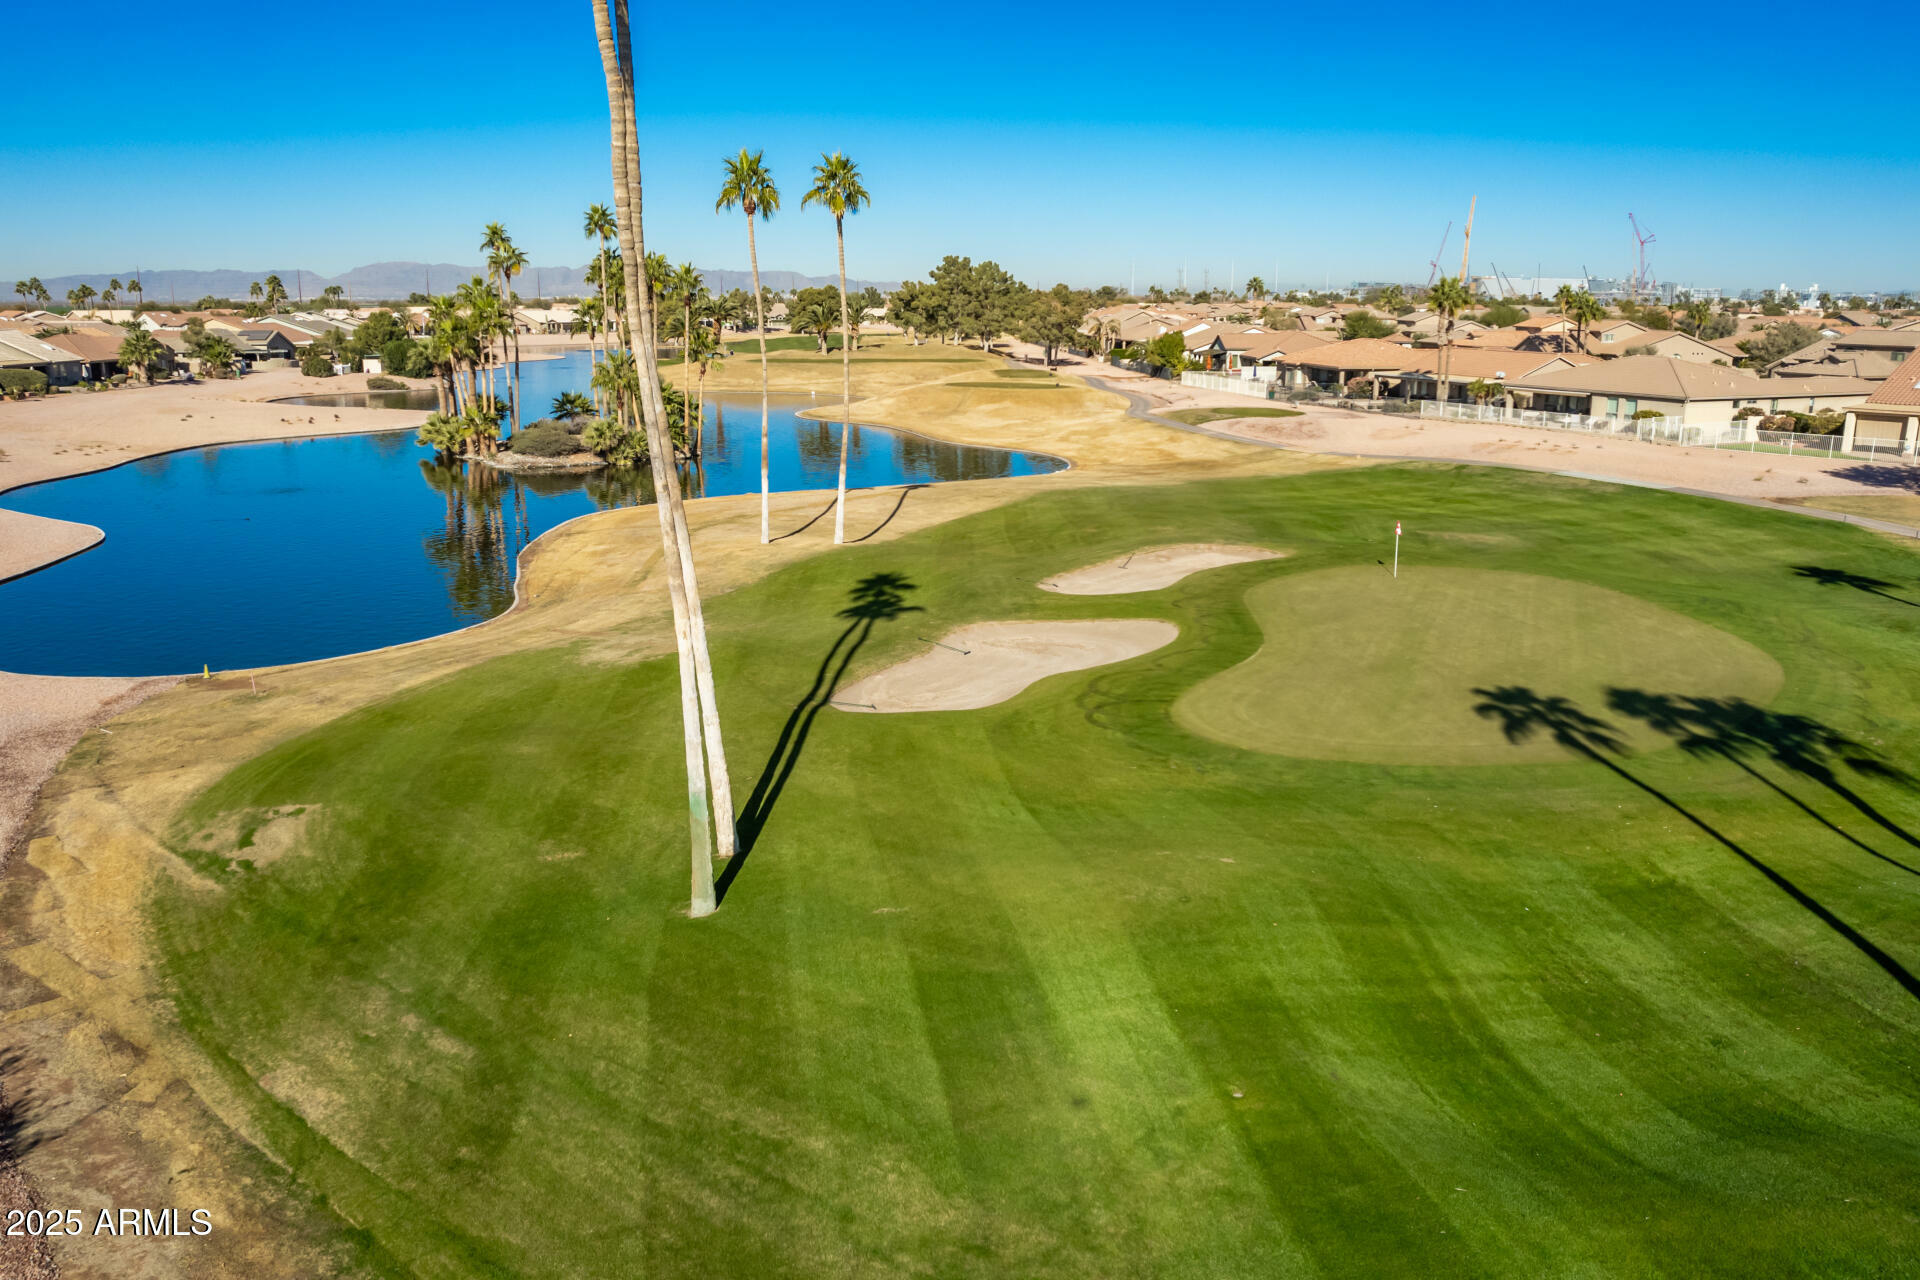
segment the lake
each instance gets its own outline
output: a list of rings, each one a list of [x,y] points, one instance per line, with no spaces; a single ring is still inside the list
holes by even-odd
[[[403,431],[197,448],[0,494],[0,507],[99,526],[107,539],[87,553],[0,585],[0,669],[34,674],[137,675],[245,668],[330,657],[437,635],[495,616],[512,605],[516,556],[538,535],[579,514],[653,501],[645,469],[516,475],[479,464],[445,464],[414,442],[415,413]],[[1067,464],[1048,455],[952,445],[857,423],[850,432],[849,488],[1044,474]],[[759,490],[759,399],[709,397],[701,464],[681,468],[688,497],[752,493]],[[828,401],[788,396],[774,400],[771,417],[771,485],[779,492],[834,487],[840,425],[801,419],[798,411]],[[584,354],[523,365],[523,394],[531,412],[564,390],[586,390],[587,360]]]

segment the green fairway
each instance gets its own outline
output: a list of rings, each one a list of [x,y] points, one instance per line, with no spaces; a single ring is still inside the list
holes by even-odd
[[[396,696],[289,741],[227,775],[161,836],[201,875],[160,878],[153,912],[180,1023],[249,1105],[243,1128],[338,1214],[372,1270],[439,1276],[1898,1276],[1920,1248],[1920,883],[1919,556],[1856,528],[1706,500],[1514,471],[1408,466],[1141,487],[1060,489],[899,538],[826,551],[708,604],[746,854],[727,869],[721,911],[690,922],[677,683],[672,659],[612,664],[581,648],[517,653]],[[1257,696],[1392,720],[1396,706],[1354,674],[1391,668],[1358,638],[1378,631],[1394,655],[1447,659],[1404,690],[1408,733],[1496,688],[1501,716],[1470,727],[1519,737],[1510,762],[1473,766],[1356,764],[1247,750],[1187,731],[1173,708],[1272,648]],[[1164,617],[1180,637],[1134,661],[1053,677],[982,711],[869,716],[829,711],[835,689],[975,620]],[[1289,557],[1211,569],[1153,593],[1085,598],[1035,589],[1050,576],[1146,547],[1195,541],[1289,548]],[[848,620],[849,592],[877,573],[904,578],[898,617]],[[1453,535],[1410,539],[1396,598],[1381,583],[1395,519]],[[1320,629],[1310,642],[1273,628],[1290,616]],[[1560,645],[1511,635],[1536,617]]]
[[[1191,425],[1204,425],[1211,422],[1237,418],[1279,418],[1301,416],[1301,411],[1271,407],[1250,405],[1245,407],[1219,408],[1197,408],[1165,411],[1160,415]]]
[[[1565,750],[1546,737],[1511,744],[1496,721],[1476,713],[1476,689],[1516,684],[1573,697],[1586,706],[1604,707],[1610,688],[1633,688],[1766,702],[1781,686],[1781,668],[1759,648],[1672,611],[1586,584],[1530,574],[1410,565],[1396,578],[1382,564],[1278,577],[1249,591],[1246,603],[1266,635],[1261,649],[1249,660],[1198,685],[1175,702],[1175,720],[1197,733],[1254,750],[1319,759],[1392,764],[1489,764],[1562,757]],[[1643,752],[1673,741],[1641,721],[1620,727],[1619,740]],[[1302,661],[1322,666],[1326,679],[1301,680]]]

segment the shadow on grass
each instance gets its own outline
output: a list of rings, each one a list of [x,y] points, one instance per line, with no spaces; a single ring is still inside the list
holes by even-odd
[[[0,1163],[18,1159],[39,1146],[44,1137],[35,1126],[36,1115],[42,1108],[34,1094],[21,1086],[19,1082],[25,1059],[23,1051],[10,1048],[0,1052]]]
[[[786,532],[772,537],[770,542],[776,542],[796,536],[811,527],[833,510],[835,502],[831,499],[822,510],[795,528]]]
[[[1785,771],[1817,782],[1892,836],[1918,849],[1920,840],[1842,782],[1835,764],[1886,781],[1912,787],[1914,779],[1880,760],[1870,748],[1808,717],[1776,713],[1741,699],[1723,699],[1661,694],[1615,688],[1607,692],[1611,711],[1640,720],[1671,739],[1689,756],[1721,759],[1734,764],[1826,828],[1876,858],[1917,876],[1920,869],[1882,854],[1846,832],[1755,767],[1748,758],[1760,756]]]
[[[1635,776],[1610,757],[1625,754],[1625,745],[1615,734],[1613,725],[1586,713],[1567,697],[1544,696],[1523,685],[1473,689],[1482,701],[1475,706],[1476,715],[1499,721],[1506,738],[1516,745],[1543,734],[1574,754],[1606,768],[1616,776],[1661,803],[1766,877],[1770,882],[1876,964],[1914,998],[1920,1000],[1920,981],[1904,966],[1775,869],[1655,787]]]
[[[1798,565],[1792,570],[1796,575],[1813,581],[1822,586],[1844,586],[1911,607],[1920,607],[1920,602],[1891,594],[1891,589],[1899,584],[1855,574],[1845,570],[1811,565]]]
[[[903,508],[908,496],[915,491],[930,487],[926,482],[902,486],[895,507],[872,530],[857,538],[848,539],[848,543],[857,543],[866,541],[877,535],[891,523]]]
[[[779,799],[794,772],[819,713],[829,704],[851,662],[878,624],[921,609],[906,603],[906,593],[918,588],[901,574],[882,572],[863,578],[849,591],[849,604],[836,615],[849,620],[817,667],[812,684],[790,713],[737,822],[738,850],[716,882],[716,897],[723,900],[757,843]]]

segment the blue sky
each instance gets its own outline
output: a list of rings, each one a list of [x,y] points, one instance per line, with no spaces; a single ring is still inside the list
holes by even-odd
[[[1029,282],[1172,284],[1185,264],[1191,281],[1421,279],[1450,219],[1449,270],[1455,270],[1468,197],[1477,195],[1475,271],[1623,274],[1631,267],[1630,209],[1658,235],[1649,252],[1658,278],[1732,287],[1811,283],[1846,289],[1920,284],[1913,232],[1920,182],[1907,110],[1920,86],[1920,9],[1909,0],[1862,0],[1815,22],[1755,0],[1599,10],[1516,3],[1306,6],[1101,21],[1093,9],[994,3],[929,7],[848,2],[646,7],[637,13],[649,246],[709,268],[746,266],[742,219],[712,213],[722,154],[764,147],[790,206],[761,230],[761,266],[825,274],[833,269],[831,220],[797,200],[819,151],[843,148],[861,164],[876,204],[849,224],[849,272],[869,279],[921,275],[946,252],[994,258]],[[127,35],[85,40],[58,6],[30,5],[8,19],[15,48],[39,49],[47,76],[33,128],[0,128],[0,276],[170,268],[304,266],[327,274],[379,259],[473,262],[481,224],[501,220],[538,264],[583,263],[582,209],[609,196],[605,100],[587,2],[336,3],[274,24],[153,21],[151,6],[107,2],[90,9],[86,30]]]

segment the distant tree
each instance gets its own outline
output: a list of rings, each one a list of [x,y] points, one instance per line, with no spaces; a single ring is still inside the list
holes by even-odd
[[[277,274],[269,274],[264,283],[264,296],[263,305],[269,313],[277,311],[288,299],[288,295],[281,280]]]
[[[820,205],[834,217],[838,260],[841,319],[843,379],[842,420],[834,541],[836,545],[844,543],[845,484],[850,426],[851,383],[850,363],[854,337],[849,316],[850,311],[846,279],[844,226],[846,218],[870,204],[870,197],[863,184],[857,164],[840,152],[822,155],[821,162],[813,169],[814,183],[802,199],[802,206]]]
[[[1017,331],[1021,339],[1042,348],[1047,366],[1052,367],[1061,348],[1074,345],[1082,339],[1091,300],[1088,295],[1071,290],[1064,284],[1058,284],[1049,291],[1030,291],[1025,301]]]
[[[1248,280],[1245,287],[1245,293],[1248,298],[1258,300],[1265,299],[1267,292],[1267,288],[1263,279],[1256,275]]]
[[[1397,332],[1397,326],[1366,311],[1362,310],[1349,313],[1342,322],[1342,338],[1349,340],[1361,338],[1385,338]]]
[[[102,305],[112,309],[120,291],[124,286],[118,278],[112,278],[101,294]]]
[[[795,300],[789,304],[788,323],[795,334],[812,334],[816,336],[819,352],[823,354],[828,351],[828,338],[839,325],[839,299],[837,290],[827,287],[810,287],[798,291]]]
[[[1186,355],[1183,335],[1177,331],[1170,331],[1157,337],[1146,345],[1142,359],[1147,365],[1166,369],[1174,373],[1182,372],[1190,363]]]
[[[927,295],[930,286],[916,281],[906,281],[901,283],[886,301],[886,316],[888,321],[904,331],[910,344],[917,345],[928,326]]]
[[[1478,317],[1479,322],[1490,327],[1502,328],[1514,326],[1527,318],[1527,313],[1521,308],[1506,300],[1497,300],[1487,307]]]
[[[1792,322],[1784,322],[1772,326],[1739,343],[1739,347],[1747,353],[1749,367],[1764,369],[1819,340],[1819,333],[1815,329]]]
[[[1476,378],[1467,387],[1468,393],[1477,404],[1483,405],[1506,394],[1505,385],[1499,382]]]
[[[194,352],[202,363],[203,372],[211,378],[224,378],[233,376],[239,354],[229,341],[219,336],[205,336]]]
[[[330,284],[323,289],[321,293],[322,301],[329,307],[338,307],[345,294],[344,288],[337,284]]]
[[[1586,336],[1592,324],[1606,315],[1606,308],[1589,292],[1583,290],[1574,294],[1564,314],[1575,326],[1575,344],[1578,349],[1584,350]]]
[[[136,276],[128,282],[127,288],[134,296],[134,310],[137,315],[143,305],[143,297],[144,289],[141,280]]]

